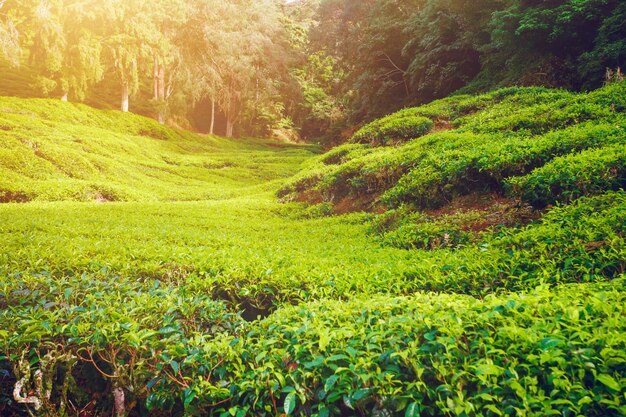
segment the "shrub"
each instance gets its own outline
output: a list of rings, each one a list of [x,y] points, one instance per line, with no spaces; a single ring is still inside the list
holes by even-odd
[[[440,121],[451,119],[458,129],[432,133],[399,146],[355,149],[345,145],[329,152],[315,166],[301,172],[297,178],[305,179],[297,188],[291,187],[289,192],[297,194],[312,189],[328,201],[337,203],[346,195],[367,195],[370,200],[376,199],[388,207],[410,204],[419,209],[441,207],[457,197],[473,193],[503,193],[515,177],[526,175],[556,158],[577,152],[612,145],[626,144],[626,118],[619,112],[620,94],[626,84],[608,86],[588,94],[575,94],[570,92],[540,88],[509,88],[477,96],[455,96],[416,108],[406,109],[367,125],[355,135],[354,140],[377,145],[386,143],[386,125],[404,120],[416,120],[424,115]],[[614,184],[604,189],[616,189]]]
[[[536,169],[526,176],[508,179],[508,183],[512,193],[537,207],[541,207],[558,202],[567,203],[585,195],[594,195],[609,190],[615,190],[626,186],[626,147],[623,143],[596,149],[586,150],[579,153],[556,158],[544,166]]]
[[[323,301],[282,309],[252,328],[247,336],[244,358],[250,358],[245,376],[237,378],[238,408],[261,416],[281,414],[339,416],[351,411],[370,415],[413,416],[465,415],[492,416],[521,414],[538,417],[552,414],[596,416],[618,415],[626,411],[624,368],[626,361],[626,326],[620,318],[625,312],[626,301],[622,279],[608,285],[572,285],[553,290],[541,287],[532,292],[477,300],[470,297],[424,294],[398,298],[382,296],[341,301]]]
[[[433,122],[428,118],[417,116],[409,116],[402,113],[385,117],[369,124],[365,126],[355,133],[351,140],[354,143],[367,143],[373,146],[381,146],[398,144],[409,140],[418,138],[428,133],[433,126]]]

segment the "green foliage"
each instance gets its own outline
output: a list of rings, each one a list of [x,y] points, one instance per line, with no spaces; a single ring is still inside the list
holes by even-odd
[[[306,138],[318,137],[324,134],[336,124],[344,121],[345,115],[338,98],[333,95],[337,82],[342,78],[342,74],[338,73],[336,60],[322,51],[309,55],[306,60],[306,64],[301,68],[296,68],[292,72],[300,87],[303,100],[299,107],[303,108],[294,115],[302,129],[302,133]]]
[[[534,217],[530,207],[510,207],[504,202],[485,201],[481,203],[488,208],[452,211],[448,214],[427,214],[414,211],[411,207],[403,206],[397,209],[392,209],[375,217],[370,226],[371,233],[380,235],[384,244],[407,249],[421,249],[432,250],[446,248],[454,249],[481,243],[482,239],[506,227],[518,227]]]
[[[511,88],[477,96],[457,96],[412,109],[404,110],[366,126],[355,138],[366,135],[382,142],[389,136],[386,128],[388,121],[421,120],[422,115],[440,121],[441,130],[394,147],[339,147],[296,176],[280,192],[281,196],[290,195],[294,198],[312,190],[327,201],[336,203],[346,196],[367,193],[387,206],[394,207],[407,203],[419,208],[439,207],[457,197],[473,193],[510,191],[512,195],[538,206],[558,201],[565,202],[586,194],[588,187],[569,195],[571,187],[566,185],[563,193],[547,185],[543,194],[552,200],[540,202],[528,186],[511,187],[518,179],[544,166],[551,175],[572,178],[572,170],[594,165],[580,156],[579,168],[567,168],[560,160],[581,151],[594,155],[604,152],[607,156],[589,171],[589,185],[595,193],[622,187],[620,154],[625,142],[626,119],[621,111],[626,84],[612,84],[587,94],[574,94],[562,91],[537,88]],[[594,151],[611,145],[613,151]],[[595,174],[606,170],[602,180]],[[555,164],[552,169],[548,168],[552,160]]]
[[[136,201],[217,199],[232,195],[233,190],[262,183],[277,174],[284,176],[292,174],[310,153],[301,147],[257,141],[238,142],[209,136],[202,136],[165,127],[150,119],[112,111],[98,112],[85,106],[57,102],[50,100],[25,100],[0,98],[0,106],[3,110],[0,116],[0,139],[0,199],[11,200],[7,195],[18,194],[29,200],[132,200]],[[287,158],[276,158],[276,152],[269,146],[276,146]],[[250,158],[251,153],[257,156],[256,161]]]
[[[196,121],[213,119],[206,107],[217,105],[217,123],[206,123],[221,132],[271,136],[283,120],[290,119],[303,138],[330,144],[344,143],[354,134],[353,127],[401,108],[430,102],[461,90],[473,92],[514,85],[558,87],[582,90],[601,87],[607,70],[617,70],[626,59],[625,28],[626,8],[619,0],[570,0],[542,2],[478,0],[471,3],[436,0],[352,0],[278,1],[156,0],[152,2],[110,0],[82,2],[5,0],[0,7],[0,58],[33,73],[35,96],[61,97],[115,109],[131,95],[131,110],[166,122]],[[12,74],[0,89],[22,96],[31,95],[32,87],[24,88]]]
[[[624,312],[624,293],[616,289],[624,283],[619,280],[607,286],[565,286],[553,291],[541,287],[530,293],[492,297],[480,301],[470,297],[426,294],[398,298],[380,297],[339,301],[328,300],[282,309],[255,326],[247,335],[247,351],[253,360],[248,374],[255,379],[240,400],[261,415],[272,415],[261,407],[287,391],[284,403],[291,405],[296,397],[304,404],[297,415],[341,415],[346,408],[371,415],[415,415],[417,406],[421,415],[512,415],[518,413],[534,416],[550,414],[617,415],[624,410],[623,349],[625,345],[623,321],[616,318]],[[271,355],[259,354],[270,349]]]
[[[40,94],[36,87],[36,73],[27,67],[23,66],[17,68],[13,67],[10,63],[0,58],[0,71],[3,73],[2,78],[3,82],[0,85],[0,95],[5,96],[10,96],[28,98],[38,97]]]
[[[324,52],[336,60],[342,72],[335,95],[347,103],[349,120],[358,122],[369,121],[400,108],[427,103],[459,91],[470,92],[485,91],[512,85],[556,87],[580,90],[599,88],[603,84],[607,68],[616,69],[623,66],[626,55],[625,30],[626,7],[618,0],[565,0],[561,1],[483,0],[460,2],[437,0],[329,0],[319,2],[316,20],[310,34],[310,53]]]
[[[622,24],[626,17],[626,5],[622,3],[618,3],[617,7],[602,21],[592,50],[582,54],[580,58],[579,72],[587,86],[597,81],[599,75],[608,68],[616,68],[623,64],[626,53],[626,27]]]
[[[324,416],[363,415],[400,417],[422,415],[619,415],[625,412],[624,272],[626,268],[626,193],[615,189],[614,179],[598,175],[623,167],[624,117],[617,110],[623,85],[612,85],[584,96],[538,89],[508,89],[476,97],[458,96],[405,112],[443,122],[452,130],[432,133],[395,147],[348,143],[320,156],[314,147],[251,139],[236,141],[169,129],[145,118],[46,100],[0,99],[0,198],[11,203],[0,205],[0,391],[2,415],[75,415],[86,409],[93,414],[220,416]],[[550,208],[540,217],[500,195],[466,210],[450,204],[438,211],[416,212],[428,196],[444,204],[448,196],[475,191],[476,172],[493,181],[478,187],[497,189],[515,179],[531,181],[542,170],[558,173],[548,183],[568,190],[549,198],[569,203]],[[407,183],[406,203],[381,214],[356,213],[332,216],[335,198],[363,198],[368,191],[396,190]],[[321,204],[279,203],[274,196],[281,186],[286,199],[317,193]],[[574,169],[590,171],[574,201],[567,175]],[[36,396],[40,405],[17,403],[11,396],[20,383],[22,396]],[[564,113],[538,119],[552,97]],[[510,127],[522,123],[531,127],[511,134]],[[126,410],[115,409],[121,389]],[[585,155],[598,157],[587,168]]]
[[[589,0],[583,1],[569,0],[560,2],[532,2],[516,1],[503,3],[502,8],[493,13],[491,21],[492,45],[504,52],[485,57],[485,62],[502,76],[511,80],[517,77],[525,80],[526,82],[575,87],[596,88],[601,85],[606,67],[620,66],[624,51],[618,39],[623,31],[614,24],[617,19],[623,20],[625,11],[620,2],[608,0]],[[496,66],[506,61],[514,71],[498,71]]]
[[[608,190],[615,190],[626,187],[626,147],[623,143],[600,148],[583,151],[579,153],[556,158],[542,167],[535,170],[523,177],[517,177],[510,180],[509,184],[513,188],[513,192],[532,204],[540,207],[557,202],[570,202],[582,196],[598,194]]]
[[[365,126],[355,133],[351,140],[354,143],[366,143],[372,146],[382,146],[401,143],[409,140],[418,138],[428,133],[433,126],[433,122],[427,118],[414,115],[409,111],[405,111],[375,121]]]
[[[185,289],[185,293],[157,282],[127,286],[86,280],[58,283],[47,290],[39,290],[47,277],[31,277],[1,288],[9,305],[0,319],[12,318],[3,334],[9,360],[18,360],[24,339],[39,342],[36,354],[57,354],[45,341],[65,336],[64,350],[126,379],[133,389],[128,395],[146,398],[148,410],[155,411],[184,406],[185,413],[193,415],[247,412],[269,416],[279,412],[303,416],[317,413],[338,416],[345,406],[356,411],[376,410],[394,415],[406,415],[418,402],[421,414],[436,415],[457,410],[488,416],[520,410],[537,416],[552,412],[598,415],[619,414],[624,406],[624,323],[619,318],[624,312],[623,277],[604,285],[570,285],[551,290],[543,286],[527,293],[491,296],[481,301],[467,296],[420,293],[405,297],[377,296],[346,301],[324,300],[281,309],[267,319],[246,325],[227,313],[223,307]],[[25,307],[30,301],[42,306],[38,313],[28,311]],[[137,314],[155,319],[136,321]],[[42,368],[34,356],[32,369]]]

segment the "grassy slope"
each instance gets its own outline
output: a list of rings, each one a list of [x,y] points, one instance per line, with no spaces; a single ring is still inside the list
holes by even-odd
[[[614,84],[587,94],[580,94],[540,88],[510,88],[479,96],[456,96],[417,108],[407,109],[364,127],[354,135],[353,143],[334,149],[331,154],[320,157],[281,190],[281,195],[289,198],[340,204],[346,200],[366,197],[367,203],[393,207],[410,205],[417,209],[437,208],[460,196],[476,193],[496,193],[518,198],[539,208],[557,202],[569,202],[580,196],[620,188],[626,179],[624,146],[626,134],[626,84]],[[576,177],[576,171],[589,178]]]
[[[508,221],[474,233],[463,225],[492,216],[494,210],[419,212],[420,205],[401,200],[383,215],[360,213],[327,217],[332,205],[278,204],[273,193],[328,196],[331,204],[360,193],[371,177],[379,178],[385,186],[370,187],[376,199],[401,184],[406,167],[429,176],[429,182],[409,181],[409,201],[434,186],[453,200],[467,193],[462,174],[480,152],[493,152],[485,161],[510,168],[494,155],[513,156],[522,148],[524,157],[513,164],[526,176],[564,155],[572,159],[583,149],[624,145],[623,116],[602,104],[584,122],[577,113],[555,111],[578,99],[566,92],[510,89],[484,96],[448,99],[417,110],[417,115],[451,123],[458,128],[392,147],[378,145],[405,143],[407,136],[374,139],[373,145],[351,144],[316,158],[315,149],[256,140],[235,141],[170,130],[144,118],[45,100],[0,99],[0,187],[4,199],[34,200],[26,204],[0,204],[0,348],[14,366],[27,346],[36,347],[27,354],[38,368],[37,354],[51,353],[52,342],[82,356],[91,351],[101,367],[121,373],[128,401],[135,399],[152,409],[202,415],[276,415],[291,408],[299,415],[353,415],[352,408],[364,415],[537,415],[619,415],[624,412],[626,330],[623,325],[626,194],[614,190],[620,167],[581,193],[595,196],[581,199],[570,192],[567,206],[550,210],[542,219],[525,226],[508,200],[502,200]],[[80,361],[73,378],[100,381],[102,387],[86,395],[98,399],[89,412],[109,415],[113,402],[104,376],[89,374],[89,365]],[[20,409],[4,393],[0,395],[0,411],[8,414]],[[69,389],[69,396],[81,407],[89,405],[84,392]],[[262,313],[266,319],[245,324],[234,312],[241,308],[248,319]],[[525,131],[506,136],[512,123],[525,123]],[[609,161],[593,165],[600,170],[614,161],[618,148],[607,153]],[[7,394],[16,380],[7,376],[0,383]],[[594,94],[601,97],[619,92],[611,87]],[[506,193],[500,185],[479,192]],[[286,187],[284,180],[304,168]],[[556,163],[553,173],[569,172]],[[555,153],[553,142],[566,144]],[[58,400],[47,407],[58,412]],[[10,367],[0,358],[0,370]],[[463,140],[479,137],[465,147]]]
[[[56,100],[0,98],[0,199],[11,199],[53,201],[62,200],[94,201],[97,197],[115,201],[145,201],[204,200],[226,198],[242,192],[236,190],[265,184],[270,180],[291,175],[308,153],[304,147],[250,140],[242,142],[198,135],[166,128],[140,116],[111,111],[96,112],[83,105],[63,103]]]

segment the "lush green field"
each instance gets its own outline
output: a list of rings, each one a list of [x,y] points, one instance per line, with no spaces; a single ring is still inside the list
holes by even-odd
[[[232,197],[242,194],[241,188],[255,188],[259,191],[273,189],[266,184],[272,180],[290,176],[313,149],[278,143],[268,143],[256,140],[241,142],[171,130],[143,117],[112,111],[94,111],[87,106],[48,100],[29,100],[0,98],[0,135],[0,200],[87,201],[103,200],[114,201],[157,201],[212,200]]]
[[[322,155],[316,147],[250,139],[237,141],[172,130],[144,118],[53,101],[0,98],[0,201],[0,318],[0,414],[56,416],[152,415],[279,416],[617,416],[626,414],[626,206],[624,154],[626,147],[626,85],[614,84],[586,95],[541,89],[507,89],[477,97],[457,96],[394,115],[363,128],[350,143]]]

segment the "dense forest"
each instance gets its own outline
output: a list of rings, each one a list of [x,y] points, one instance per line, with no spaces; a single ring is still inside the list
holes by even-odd
[[[509,85],[539,85],[589,91],[602,85],[607,71],[616,71],[626,60],[626,4],[618,0],[561,0],[541,1],[519,0],[483,0],[476,2],[448,0],[304,0],[287,2],[276,0],[121,1],[7,0],[0,1],[0,49],[6,61],[3,68],[5,82],[11,71],[7,66],[20,67],[24,84],[21,94],[55,97],[137,112],[171,123],[232,136],[262,136],[277,135],[336,143],[349,138],[351,127],[406,106],[426,103],[458,91],[476,92]]]

